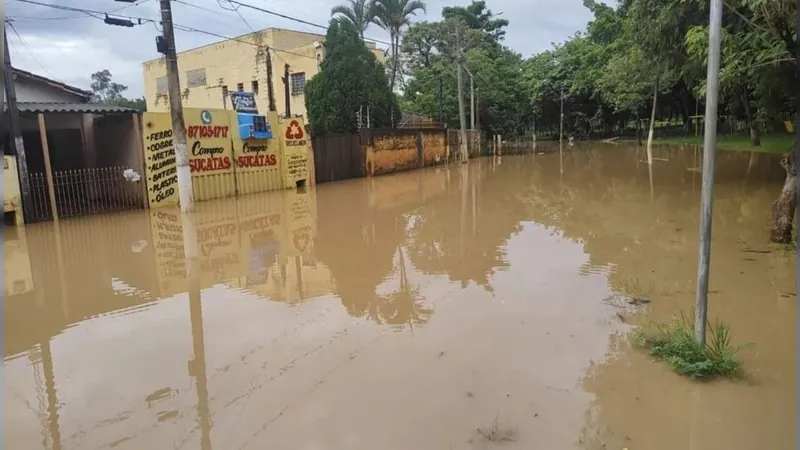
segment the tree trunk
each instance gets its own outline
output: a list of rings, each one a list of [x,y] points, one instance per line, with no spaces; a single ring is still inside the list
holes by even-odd
[[[654,136],[654,123],[656,115],[657,102],[658,94],[659,80],[657,79],[655,83],[654,90],[652,107],[649,128],[647,146],[646,151],[647,149],[648,164],[652,165],[652,144]]]
[[[753,146],[760,146],[760,137],[759,132],[754,119],[752,113],[747,92],[747,88],[745,88],[742,95],[742,99],[747,121],[748,124],[751,142]]]
[[[397,49],[395,43],[395,35],[392,31],[390,34],[390,44],[391,58],[390,62],[391,66],[390,89],[393,90],[394,88],[396,72],[397,69],[396,62]]]
[[[637,146],[641,146],[642,145],[642,141],[640,131],[641,126],[640,125],[640,118],[639,113],[637,108],[636,119],[636,138]]]
[[[770,236],[771,241],[777,243],[788,244],[792,242],[792,233],[795,210],[797,205],[797,186],[795,156],[790,154],[781,160],[781,164],[787,173],[784,185],[778,199],[772,204],[772,224]]]

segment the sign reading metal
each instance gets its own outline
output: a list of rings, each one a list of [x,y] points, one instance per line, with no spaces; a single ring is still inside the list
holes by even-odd
[[[237,113],[254,114],[258,113],[254,94],[246,92],[231,92],[230,95],[233,108]]]

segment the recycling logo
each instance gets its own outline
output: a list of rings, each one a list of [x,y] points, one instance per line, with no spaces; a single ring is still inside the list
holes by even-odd
[[[297,120],[292,120],[286,130],[286,134],[285,135],[286,139],[293,140],[298,140],[303,139],[304,135],[302,128]]]

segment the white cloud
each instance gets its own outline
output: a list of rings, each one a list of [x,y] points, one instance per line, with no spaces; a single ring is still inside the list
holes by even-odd
[[[129,86],[129,96],[143,95],[141,63],[159,56],[155,49],[156,28],[151,22],[130,28],[108,26],[100,20],[76,13],[37,6],[15,0],[9,0],[6,4],[6,17],[12,18],[30,53],[12,32],[10,36],[12,62],[15,66],[88,89],[90,73],[105,69],[111,70],[115,81]],[[490,0],[486,3],[495,13],[503,11],[502,17],[510,21],[505,43],[526,57],[550,47],[552,42],[560,42],[584,27],[590,15],[579,0]],[[178,24],[226,36],[247,34],[250,30],[235,12],[223,10],[215,0],[185,0],[193,6],[173,1],[174,20]],[[254,5],[323,25],[328,22],[330,9],[343,0],[305,0],[301,2],[288,0],[242,0]],[[66,3],[58,0],[37,0],[42,2],[98,11],[110,11],[124,7],[119,14],[157,20],[160,16],[158,0],[141,0],[133,6],[108,0],[77,0]],[[320,29],[241,7],[239,11],[253,28],[281,27],[320,33]],[[176,31],[176,43],[180,51],[213,42],[220,39],[199,33]],[[428,0],[428,13],[417,20],[439,20],[443,6],[469,2],[446,0]],[[376,26],[371,26],[366,36],[388,41],[388,36]]]

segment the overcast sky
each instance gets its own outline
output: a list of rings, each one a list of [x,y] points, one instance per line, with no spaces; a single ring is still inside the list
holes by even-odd
[[[75,12],[63,11],[13,0],[4,1],[6,18],[11,18],[23,41],[8,28],[11,55],[14,66],[83,88],[88,88],[91,73],[105,69],[110,70],[115,81],[130,86],[126,96],[143,96],[142,62],[159,57],[155,47],[155,36],[159,33],[151,22],[131,28],[110,26],[97,19]],[[525,57],[549,48],[553,42],[562,42],[577,31],[584,29],[590,15],[579,0],[487,0],[488,7],[510,21],[505,43]],[[177,24],[227,36],[246,34],[251,31],[235,12],[223,10],[217,0],[173,0],[173,18]],[[327,24],[331,8],[345,0],[241,0],[247,3],[319,24]],[[34,0],[43,3],[57,4],[97,11],[117,11],[121,15],[155,19],[161,17],[157,0],[140,0],[134,5],[112,0]],[[238,10],[254,29],[274,27],[316,32],[323,30],[242,7]],[[176,31],[176,43],[179,51],[207,44],[220,39],[195,32]],[[446,5],[468,5],[469,0],[427,0],[428,12],[415,20],[440,20],[442,7]],[[367,31],[366,36],[388,41],[386,33],[373,24]]]

